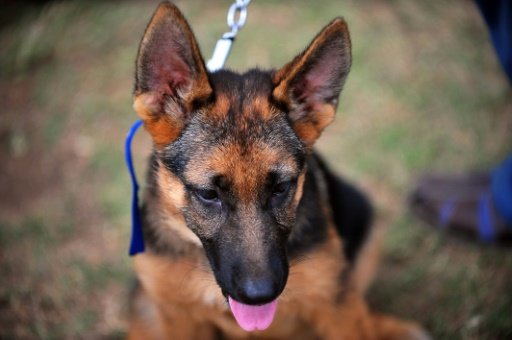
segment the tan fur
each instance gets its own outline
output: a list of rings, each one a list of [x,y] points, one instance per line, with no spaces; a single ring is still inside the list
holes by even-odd
[[[186,206],[185,197],[185,189],[183,183],[175,176],[169,171],[165,167],[159,160],[158,165],[160,171],[157,172],[157,182],[161,197],[163,198],[164,202],[167,212],[173,214],[173,215],[181,213],[181,209]]]
[[[244,108],[245,112],[243,113],[247,116],[249,112],[257,112],[259,113],[261,118],[266,121],[272,119],[275,113],[271,107],[270,106],[267,98],[260,96],[259,96],[254,99],[252,103]]]
[[[367,237],[367,239],[361,250],[353,269],[352,282],[361,294],[365,293],[371,284],[373,280],[380,262],[380,256],[385,227],[378,221],[375,226],[371,229],[370,233]]]
[[[209,117],[213,119],[221,120],[226,119],[231,103],[230,99],[226,96],[221,95],[217,95],[215,103],[214,105],[209,112]]]
[[[298,119],[294,124],[294,129],[297,134],[306,144],[311,146],[318,139],[322,132],[334,119],[335,113],[335,109],[332,105],[324,104],[316,108],[315,120],[303,119]]]
[[[158,104],[160,95],[151,92],[149,93],[145,93],[135,97],[133,106],[139,116],[144,122],[144,127],[151,135],[156,146],[162,147],[168,144],[177,138],[181,132],[183,125],[182,121],[171,116],[162,114],[162,109]]]
[[[303,194],[304,185],[306,170],[305,172],[306,168],[299,176],[297,182],[297,189],[294,196],[293,201],[293,205],[295,209],[299,204]]]

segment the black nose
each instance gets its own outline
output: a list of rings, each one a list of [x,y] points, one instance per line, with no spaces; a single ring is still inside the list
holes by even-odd
[[[248,304],[257,305],[268,303],[272,301],[277,298],[281,291],[280,285],[271,278],[271,277],[267,278],[246,279],[238,285],[237,293],[237,297],[240,302]]]

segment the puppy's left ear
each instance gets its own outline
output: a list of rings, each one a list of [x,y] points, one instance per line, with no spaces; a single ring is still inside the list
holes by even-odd
[[[285,105],[289,112],[289,118],[296,133],[307,147],[311,147],[324,129],[328,125],[333,121],[337,107],[338,98],[351,66],[351,47],[350,38],[347,26],[344,20],[340,18],[336,18],[320,32],[307,48],[292,61],[273,74],[274,87],[273,96],[275,100]]]

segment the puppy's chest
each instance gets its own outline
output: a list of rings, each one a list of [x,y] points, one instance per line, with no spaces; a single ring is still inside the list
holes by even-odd
[[[173,305],[182,304],[200,305],[208,308],[212,308],[220,311],[227,310],[227,304],[218,286],[205,258],[190,257],[181,257],[175,259],[149,253],[145,253],[137,256],[134,262],[137,276],[148,295],[159,304],[164,306],[169,304]]]

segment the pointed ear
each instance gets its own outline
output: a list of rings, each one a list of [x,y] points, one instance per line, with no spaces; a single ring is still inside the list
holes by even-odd
[[[181,13],[176,6],[168,2],[164,2],[159,5],[146,29],[139,48],[136,66],[136,74],[134,107],[138,114],[144,122],[145,127],[152,136],[156,145],[163,146],[175,140],[179,136],[196,106],[210,97],[212,90],[201,54],[197,43],[190,27]]]
[[[276,101],[285,105],[289,111],[289,118],[296,133],[306,146],[311,147],[326,126],[332,122],[337,108],[338,98],[351,66],[351,44],[348,29],[344,19],[336,18],[320,32],[307,48],[293,60],[273,75],[273,80],[275,87],[273,91],[273,96]]]

